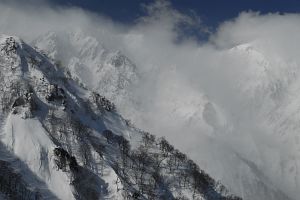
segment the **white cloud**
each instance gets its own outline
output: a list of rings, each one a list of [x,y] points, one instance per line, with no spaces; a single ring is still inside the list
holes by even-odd
[[[179,24],[183,24],[196,30],[207,32],[207,28],[196,15],[186,15],[177,11],[166,1],[159,1],[146,7],[148,15],[140,18],[134,25],[123,25],[102,16],[76,8],[54,8],[46,3],[24,7],[22,3],[0,3],[0,32],[20,36],[29,42],[38,36],[49,31],[67,31],[79,29],[101,41],[108,48],[120,50],[136,63],[142,75],[142,80],[134,90],[135,97],[140,103],[137,113],[124,113],[131,117],[138,125],[158,135],[165,136],[177,147],[188,154],[213,176],[219,179],[235,192],[241,195],[251,191],[254,199],[262,198],[256,192],[254,175],[236,155],[253,162],[263,175],[258,177],[272,188],[295,198],[299,195],[298,191],[300,178],[295,171],[289,173],[284,171],[292,168],[284,165],[291,165],[298,170],[300,164],[294,132],[289,132],[282,138],[275,128],[280,120],[271,118],[286,112],[286,105],[297,98],[297,81],[300,62],[300,14],[262,14],[251,12],[243,12],[236,19],[222,23],[217,32],[212,34],[209,41],[201,45],[194,38],[188,37],[180,43],[175,42],[177,37],[182,34]],[[214,111],[207,111],[207,105],[213,105]],[[216,121],[213,123],[205,123],[208,118]],[[295,114],[296,107],[292,107],[290,113]],[[202,113],[216,113],[204,117]],[[235,178],[245,176],[246,180]],[[243,45],[234,49],[230,49],[238,45]],[[255,184],[247,187],[247,183]],[[209,124],[216,124],[210,128]]]

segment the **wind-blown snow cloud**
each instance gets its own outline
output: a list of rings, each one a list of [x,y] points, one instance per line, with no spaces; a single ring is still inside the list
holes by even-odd
[[[174,10],[171,4],[165,1],[158,1],[151,5],[143,5],[148,12],[148,16],[143,16],[131,25],[124,25],[113,21],[103,16],[76,8],[67,8],[55,7],[45,1],[35,6],[24,6],[25,1],[0,3],[0,32],[19,36],[29,43],[37,37],[51,31],[63,31],[82,30],[85,34],[95,37],[110,49],[119,49],[137,65],[142,81],[132,88],[135,100],[139,102],[138,106],[129,102],[124,105],[137,106],[134,113],[127,113],[125,108],[120,108],[125,116],[131,118],[136,125],[157,135],[166,137],[175,145],[194,159],[215,178],[219,179],[234,192],[242,195],[246,193],[245,181],[234,176],[244,176],[249,184],[255,184],[253,176],[256,175],[272,188],[296,199],[298,195],[300,176],[293,172],[300,164],[297,152],[298,147],[293,143],[293,133],[285,133],[292,136],[281,138],[274,133],[274,124],[267,118],[278,109],[284,109],[292,97],[297,95],[296,83],[300,61],[300,14],[271,14],[263,15],[252,12],[243,12],[237,18],[220,25],[215,33],[211,33],[209,40],[201,43],[195,38],[184,34],[184,30],[192,29],[205,33],[209,32],[197,15],[187,15]],[[286,175],[281,165],[289,165],[293,178]],[[250,170],[243,165],[250,166],[251,162],[254,166]],[[253,192],[255,187],[251,185]],[[294,158],[286,161],[290,157]]]

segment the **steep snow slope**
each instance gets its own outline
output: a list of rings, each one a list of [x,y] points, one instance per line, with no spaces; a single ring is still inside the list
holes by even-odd
[[[298,199],[299,177],[298,172],[299,160],[298,151],[299,147],[298,126],[298,97],[299,83],[298,72],[299,67],[297,63],[266,51],[262,41],[255,41],[251,43],[242,44],[230,49],[219,52],[225,61],[229,61],[234,65],[222,70],[222,63],[214,63],[221,72],[226,70],[230,77],[231,89],[223,91],[228,99],[224,101],[220,100],[223,94],[213,95],[203,86],[191,87],[190,82],[181,76],[181,71],[173,67],[158,71],[151,83],[156,90],[147,92],[147,98],[129,93],[135,89],[148,90],[141,75],[127,76],[132,73],[139,74],[138,67],[125,67],[121,73],[110,71],[121,78],[124,73],[128,81],[127,87],[120,87],[114,83],[108,82],[96,83],[97,77],[89,79],[79,73],[75,76],[85,85],[103,94],[116,103],[117,108],[137,125],[158,135],[164,135],[161,130],[172,134],[167,135],[169,141],[186,153],[214,177],[221,180],[231,190],[246,199],[272,199],[276,200],[287,199]],[[33,43],[52,55],[61,48],[52,37],[43,36]],[[81,59],[88,60],[86,65],[78,66],[78,70],[98,69],[100,61],[93,63],[90,54],[82,54]],[[96,45],[100,42],[81,33],[81,45],[76,47],[77,51],[83,51],[84,47]],[[65,62],[69,71],[74,71],[74,65],[68,65],[72,57],[77,57],[78,53],[70,52],[71,56]],[[102,90],[101,87],[114,87],[116,92],[112,96],[109,90]],[[79,43],[69,39],[71,46]],[[103,55],[102,50],[98,50],[98,54]]]
[[[211,178],[191,160],[172,146],[163,138],[156,138],[152,135],[136,128],[116,112],[115,105],[103,96],[79,86],[66,71],[47,57],[17,38],[1,35],[0,40],[0,85],[1,113],[0,190],[7,198],[20,199],[164,199],[186,198],[191,199],[240,199],[229,194],[225,187]],[[129,61],[124,60],[114,63],[115,68],[121,67]]]
[[[53,143],[49,138],[41,123],[36,119],[22,119],[21,116],[13,115],[8,117],[5,123],[5,128],[4,133],[2,140],[5,145],[17,156],[21,158],[24,163],[43,180],[46,180],[47,187],[61,199],[70,199],[73,197],[69,183],[68,177],[60,171],[56,171],[54,162],[51,162],[51,152],[56,147]]]

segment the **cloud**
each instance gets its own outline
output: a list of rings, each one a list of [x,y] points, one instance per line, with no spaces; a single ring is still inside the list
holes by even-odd
[[[140,103],[136,105],[126,101],[123,105],[135,107],[133,112],[126,112],[126,108],[120,108],[125,116],[129,117],[140,127],[158,135],[167,137],[172,143],[198,162],[200,166],[239,195],[251,195],[245,199],[270,199],[270,196],[258,193],[259,185],[256,181],[261,181],[269,186],[267,193],[274,189],[296,199],[298,193],[298,183],[300,176],[295,172],[299,164],[295,137],[298,128],[285,134],[289,136],[280,136],[280,132],[276,128],[281,116],[292,114],[299,107],[292,107],[290,113],[286,113],[286,107],[297,94],[298,67],[300,63],[299,44],[300,14],[281,14],[273,13],[262,15],[256,12],[242,12],[237,18],[220,25],[215,33],[210,33],[199,17],[193,13],[186,14],[175,10],[169,2],[161,0],[149,5],[143,5],[147,14],[130,25],[124,25],[113,21],[106,17],[77,8],[55,7],[47,2],[32,3],[24,7],[24,1],[19,1],[0,3],[0,32],[19,36],[29,43],[37,37],[51,31],[71,31],[80,29],[87,35],[95,37],[108,48],[120,50],[137,65],[141,78],[140,82],[132,88],[133,98]],[[191,30],[210,34],[209,40],[200,44],[197,38],[185,33]],[[253,163],[257,168],[250,168],[249,163]],[[285,172],[293,168],[292,173]],[[258,175],[257,170],[265,176]],[[248,164],[243,161],[248,160]]]

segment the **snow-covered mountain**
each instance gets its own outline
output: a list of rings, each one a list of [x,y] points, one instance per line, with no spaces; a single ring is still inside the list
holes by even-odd
[[[126,87],[136,80],[135,67],[130,60],[118,52],[114,53],[108,52],[98,43],[91,38],[83,39],[75,34],[71,38],[74,52],[65,52],[57,46],[62,43],[36,43],[46,45],[47,49],[41,52],[42,46],[35,49],[18,38],[4,35],[0,36],[0,97],[1,101],[0,164],[0,198],[11,199],[165,199],[240,199],[228,193],[225,187],[213,179],[184,154],[176,149],[163,138],[158,138],[137,128],[119,114],[115,105],[109,100],[124,97],[126,93]],[[58,61],[65,58],[69,64],[66,69]],[[55,34],[49,34],[50,42],[56,42]],[[93,83],[86,81],[86,77],[93,77],[97,82]],[[99,64],[99,68],[95,68],[91,62]]]
[[[63,60],[69,70],[73,72],[73,76],[78,78],[82,84],[106,96],[115,103],[120,112],[142,128],[159,135],[160,130],[174,133],[166,139],[186,153],[215,178],[222,181],[230,190],[246,199],[297,199],[298,194],[300,177],[298,171],[299,167],[299,127],[298,105],[299,93],[299,64],[295,61],[269,51],[264,47],[269,45],[260,40],[238,45],[230,49],[226,49],[218,53],[224,62],[230,60],[233,66],[225,69],[231,78],[227,80],[234,87],[227,91],[228,101],[220,101],[218,96],[211,95],[209,91],[195,89],[189,86],[176,68],[169,68],[158,71],[156,79],[159,90],[155,94],[145,98],[134,97],[130,92],[136,89],[137,85],[143,85],[144,80],[134,63],[124,56],[128,61],[123,63],[123,71],[119,74],[111,70],[109,74],[126,75],[126,87],[120,87],[115,83],[110,85],[116,91],[113,96],[109,91],[100,88],[107,83],[95,83],[90,79],[85,79],[84,76],[90,76],[88,70],[81,73],[74,73],[74,66],[69,64],[73,57],[78,57],[78,53],[70,52],[69,59]],[[32,43],[52,56],[53,54],[64,49],[55,44],[55,39],[42,36]],[[80,36],[81,46],[74,49],[84,49],[91,44],[87,38],[92,38],[81,32]],[[80,59],[87,60],[85,68],[98,68],[101,58],[95,63],[91,62],[91,58],[83,55]],[[95,50],[94,55],[102,55],[103,47]],[[224,71],[222,63],[217,63],[217,70]],[[93,37],[93,45],[100,43]],[[77,44],[73,40],[68,39],[72,45]],[[183,134],[186,130],[191,133]],[[106,65],[101,65],[103,69]],[[48,35],[56,35],[52,33]]]
[[[299,64],[268,51],[263,41],[255,41],[238,45],[232,48],[220,51],[217,55],[222,57],[223,62],[230,61],[231,65],[225,65],[228,69],[223,69],[222,62],[216,62],[214,70],[228,73],[230,79],[222,80],[224,85],[228,81],[232,87],[221,94],[215,95],[200,85],[200,89],[191,87],[182,76],[182,72],[174,67],[170,67],[159,71],[152,83],[157,90],[146,98],[130,93],[137,89],[143,90],[145,77],[134,63],[120,52],[112,53],[108,50],[96,39],[81,32],[75,32],[66,34],[50,33],[43,35],[33,42],[35,46],[44,51],[55,60],[61,60],[69,72],[70,76],[89,89],[102,94],[115,103],[118,110],[135,124],[158,135],[163,135],[160,131],[172,132],[172,136],[166,135],[169,141],[189,156],[206,171],[212,176],[223,183],[232,191],[245,199],[268,199],[272,200],[297,199],[299,187],[299,139],[298,134],[299,130],[298,101]],[[102,77],[102,71],[110,81],[103,81],[96,77]],[[64,49],[76,49],[67,55],[63,55]],[[117,55],[118,62],[111,62],[112,55]],[[223,95],[229,97],[226,101],[218,99]],[[119,84],[115,80],[125,80],[125,84]],[[66,40],[68,44],[62,45]],[[116,67],[116,70],[109,70]]]

